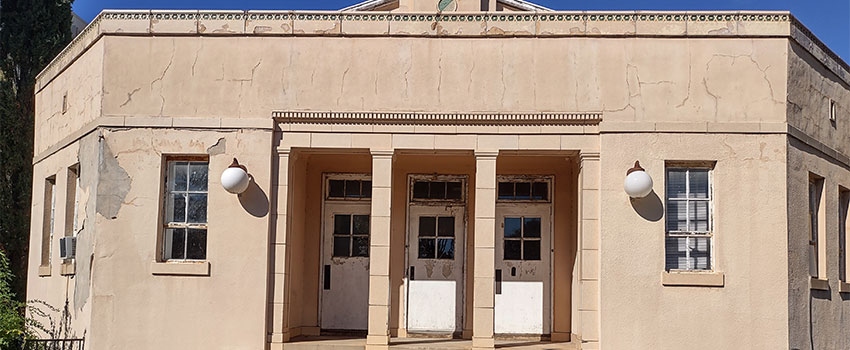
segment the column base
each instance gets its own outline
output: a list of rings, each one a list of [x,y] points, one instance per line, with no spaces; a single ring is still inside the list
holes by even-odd
[[[567,342],[574,341],[572,335],[572,333],[568,332],[552,332],[551,335],[551,341],[554,342]]]
[[[367,348],[370,346],[388,346],[390,337],[387,335],[367,335],[366,342]]]
[[[478,337],[472,336],[472,349],[495,349],[495,342],[494,338],[490,337],[485,338],[483,337]]]

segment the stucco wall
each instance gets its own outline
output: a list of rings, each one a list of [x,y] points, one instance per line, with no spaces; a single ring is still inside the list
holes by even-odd
[[[209,348],[258,349],[263,347],[267,288],[267,275],[271,149],[271,131],[253,130],[223,130],[215,132],[156,129],[104,130],[101,165],[99,172],[97,219],[98,235],[92,260],[92,299],[95,304],[92,316],[92,330],[85,344],[95,349]],[[207,259],[211,265],[209,276],[158,276],[151,273],[158,249],[157,236],[160,226],[161,191],[163,155],[210,155],[209,177]],[[232,161],[236,156],[253,177],[254,184],[240,197],[225,192],[219,181],[219,175]]]
[[[103,112],[106,116],[145,116],[243,118],[267,118],[272,110],[495,112],[604,111],[605,121],[616,122],[783,122],[787,39],[554,38],[550,39],[519,38],[485,39],[282,37],[105,37],[104,89]]]
[[[604,349],[788,349],[787,308],[787,255],[785,197],[785,135],[605,134],[601,136],[601,259],[600,264],[601,344]],[[717,161],[713,171],[715,270],[725,274],[725,286],[719,287],[663,286],[665,221],[662,213],[665,207],[665,161]],[[637,159],[654,180],[654,193],[639,203],[631,202],[623,190],[623,177]]]
[[[846,330],[850,324],[850,297],[845,293],[839,293],[839,254],[838,250],[839,204],[839,186],[850,189],[850,167],[847,163],[847,156],[850,152],[850,134],[846,125],[850,122],[850,87],[827,70],[808,53],[795,44],[790,44],[789,56],[788,120],[790,124],[805,133],[804,141],[790,137],[788,155],[788,249],[789,311],[790,349],[837,349],[850,347],[850,335]],[[808,193],[809,173],[824,177],[824,197],[826,212],[826,241],[820,243],[826,245],[826,263],[825,278],[829,280],[829,291],[810,289],[810,283],[808,255],[810,234]],[[836,124],[829,121],[829,99],[836,100],[838,107]]]
[[[103,96],[104,42],[99,40],[61,74],[40,91],[36,91],[35,100],[35,134],[34,153],[38,155],[59,141],[69,136],[101,115],[101,101]],[[63,113],[63,99],[67,95],[67,109]]]

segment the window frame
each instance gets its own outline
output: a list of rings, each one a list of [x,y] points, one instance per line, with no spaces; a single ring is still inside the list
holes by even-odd
[[[455,216],[449,216],[437,214],[429,215],[422,215],[418,217],[417,225],[421,225],[422,218],[434,218],[434,236],[423,236],[420,228],[417,235],[417,252],[416,256],[418,260],[454,261],[457,257],[457,237],[458,233],[456,229],[457,219]],[[422,257],[420,254],[420,247],[422,239],[423,240],[433,241],[434,247],[434,257]],[[441,218],[452,218],[452,236],[442,236],[439,234],[440,222]],[[452,258],[440,257],[440,246],[439,244],[441,239],[444,240],[451,240],[452,244]]]
[[[808,251],[807,255],[809,263],[809,274],[812,278],[819,279],[826,276],[826,272],[821,267],[826,257],[821,246],[824,242],[826,226],[826,210],[825,205],[826,183],[825,178],[816,174],[810,172],[808,184],[808,205],[809,217],[808,224],[809,230]],[[816,205],[813,199],[813,188],[818,194]]]
[[[502,260],[513,262],[537,262],[543,260],[543,236],[542,227],[544,218],[539,216],[529,215],[505,215],[501,223],[502,227]],[[520,219],[520,236],[508,238],[505,234],[505,221],[508,219]],[[525,218],[538,219],[540,223],[540,231],[538,237],[526,237],[525,232],[526,231],[525,222]],[[505,255],[507,251],[505,247],[507,241],[516,241],[520,242],[520,259],[508,259]],[[525,248],[525,241],[534,241],[539,242],[537,259],[526,259]]]
[[[839,280],[846,283],[848,280],[848,267],[850,267],[850,262],[848,262],[848,249],[847,234],[850,216],[850,189],[843,186],[839,186],[838,191],[839,195],[838,222],[839,228],[838,226],[839,266]]]
[[[666,272],[687,273],[712,273],[717,270],[716,259],[714,216],[715,199],[714,194],[714,178],[715,162],[666,162],[664,172],[664,217],[665,233],[663,242],[664,246],[664,268]],[[675,268],[668,268],[667,263],[667,238],[686,238],[686,246],[690,246],[691,238],[708,238],[709,269],[698,269],[690,266],[690,249],[686,250],[685,255],[689,265],[687,269]],[[684,202],[686,210],[686,227],[690,227],[690,218],[689,211],[691,202],[707,202],[707,230],[703,231],[695,230],[671,230],[669,226],[668,210],[671,200],[677,202]],[[691,189],[690,184],[690,170],[707,170],[708,189],[707,198],[690,198]],[[685,170],[685,198],[670,198],[669,191],[670,182],[669,177],[670,171]]]
[[[334,228],[331,241],[331,258],[334,259],[369,258],[370,257],[371,243],[371,214],[360,214],[349,212],[343,212],[333,214],[333,222],[332,224]],[[349,232],[346,234],[338,234],[335,229],[337,216],[347,216],[349,219]],[[348,255],[344,256],[336,255],[336,243],[335,239],[338,237],[343,237],[348,238]],[[360,238],[365,237],[367,240],[367,248],[366,255],[354,255],[354,239],[359,237]],[[355,216],[365,216],[367,219],[367,234],[358,234],[354,232]]]
[[[552,199],[554,191],[554,175],[497,175],[496,184],[496,199],[497,203],[552,203]],[[530,199],[502,199],[499,195],[499,185],[504,182],[521,183],[529,182],[531,186],[530,191],[530,195],[533,196],[533,183],[543,182],[547,184],[547,197],[545,200],[529,198]]]
[[[332,197],[330,194],[330,180],[352,180],[361,181],[361,187],[363,182],[372,182],[372,178],[371,174],[365,173],[323,173],[323,200],[331,202],[352,202],[371,201],[372,199],[373,188],[370,185],[370,193],[368,197],[361,196],[359,197]]]
[[[169,155],[164,157],[161,186],[161,217],[159,221],[160,233],[160,238],[157,249],[158,262],[203,262],[209,260],[209,209],[210,197],[209,176],[211,169],[209,156],[205,155]],[[177,222],[168,220],[169,212],[172,208],[170,203],[171,196],[175,193],[185,193],[188,198],[188,194],[206,194],[206,219],[204,223]],[[207,191],[192,191],[188,190],[182,191],[172,191],[170,181],[174,180],[170,176],[173,170],[172,164],[180,162],[187,162],[189,167],[193,163],[206,163],[207,167]],[[205,257],[202,259],[193,259],[187,258],[188,250],[189,229],[197,229],[206,231],[205,247],[204,249]],[[171,246],[168,233],[169,229],[184,229],[184,250],[183,254],[184,258],[171,258],[168,250]],[[188,221],[188,209],[186,209],[186,216]],[[188,199],[185,204],[188,207]]]
[[[456,204],[461,205],[465,203],[467,199],[468,185],[468,175],[437,175],[415,174],[411,174],[408,178],[407,188],[408,192],[409,204],[421,204],[434,205],[443,204],[447,205]],[[414,183],[423,181],[426,182],[461,182],[461,198],[457,199],[447,199],[416,198],[414,195]]]
[[[45,178],[44,182],[43,199],[42,235],[42,239],[40,267],[47,268],[51,267],[52,244],[55,228],[55,212],[56,190],[56,175],[52,175]]]

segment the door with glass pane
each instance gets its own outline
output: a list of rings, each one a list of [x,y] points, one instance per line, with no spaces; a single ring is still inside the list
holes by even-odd
[[[407,331],[412,332],[432,332],[449,334],[461,331],[464,305],[464,268],[464,207],[445,205],[410,205],[408,217],[408,235],[407,302]]]
[[[323,228],[323,255],[321,275],[321,328],[328,330],[366,330],[368,325],[369,261],[370,229],[370,205],[368,201],[361,203],[336,203],[326,202],[324,209]]]
[[[551,276],[550,270],[551,222],[551,204],[513,203],[498,203],[496,210],[496,243],[495,260],[496,276],[495,299],[495,318],[494,331],[498,334],[531,334],[535,335],[550,334]]]

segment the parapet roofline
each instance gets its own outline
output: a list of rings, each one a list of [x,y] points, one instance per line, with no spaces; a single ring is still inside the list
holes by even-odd
[[[400,0],[367,0],[341,9],[340,11],[370,11],[388,4],[399,1]],[[498,0],[496,2],[526,11],[553,11],[553,10],[531,2],[523,0]]]
[[[103,35],[138,35],[221,36],[325,36],[473,38],[478,37],[579,37],[620,38],[624,37],[769,38],[788,38],[803,47],[841,80],[850,86],[850,66],[837,55],[787,11],[560,11],[528,12],[422,12],[410,13],[374,11],[364,12],[338,11],[226,11],[204,10],[104,10],[45,67],[36,78],[36,93],[42,89],[81,55]]]

